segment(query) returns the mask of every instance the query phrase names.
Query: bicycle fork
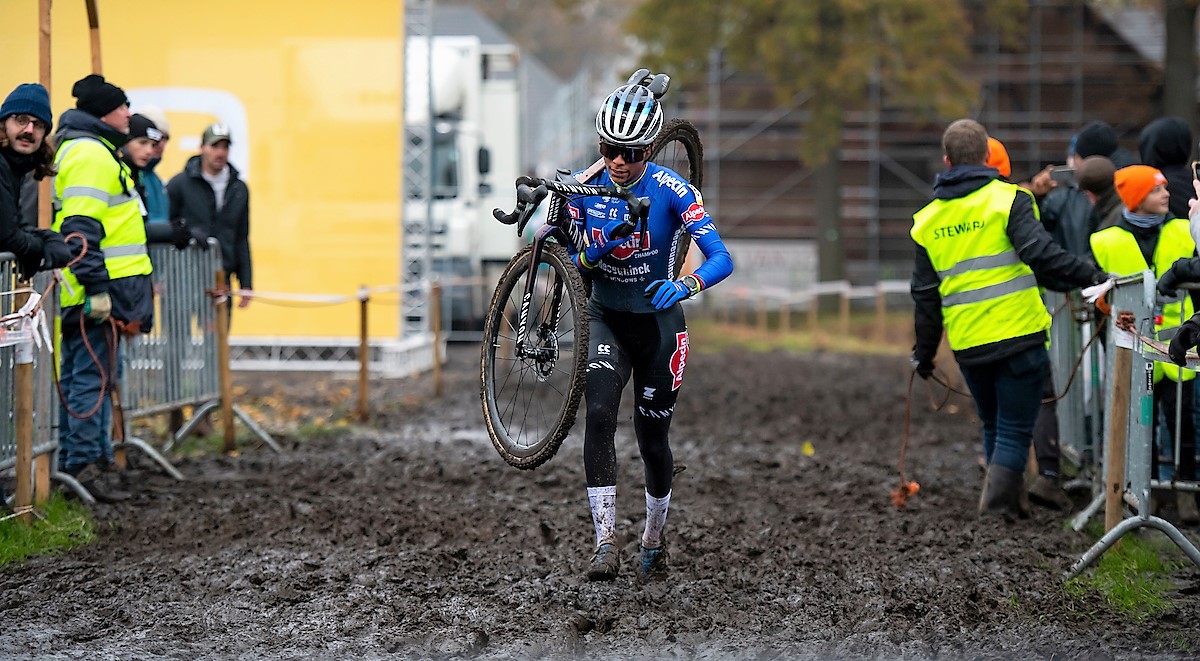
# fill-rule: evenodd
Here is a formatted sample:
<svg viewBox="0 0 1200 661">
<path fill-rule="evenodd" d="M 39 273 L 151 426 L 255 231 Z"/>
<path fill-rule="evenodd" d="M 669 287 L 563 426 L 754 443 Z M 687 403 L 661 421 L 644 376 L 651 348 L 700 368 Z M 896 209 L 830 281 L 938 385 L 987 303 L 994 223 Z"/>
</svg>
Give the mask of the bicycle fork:
<svg viewBox="0 0 1200 661">
<path fill-rule="evenodd" d="M 564 282 L 551 271 L 551 286 L 549 306 L 537 327 L 535 337 L 530 337 L 530 314 L 536 286 L 537 274 L 541 260 L 545 239 L 556 232 L 558 228 L 547 225 L 538 230 L 531 245 L 529 269 L 527 273 L 518 319 L 516 353 L 519 358 L 533 360 L 541 376 L 548 377 L 558 356 L 556 327 L 561 309 L 564 292 Z"/>
</svg>

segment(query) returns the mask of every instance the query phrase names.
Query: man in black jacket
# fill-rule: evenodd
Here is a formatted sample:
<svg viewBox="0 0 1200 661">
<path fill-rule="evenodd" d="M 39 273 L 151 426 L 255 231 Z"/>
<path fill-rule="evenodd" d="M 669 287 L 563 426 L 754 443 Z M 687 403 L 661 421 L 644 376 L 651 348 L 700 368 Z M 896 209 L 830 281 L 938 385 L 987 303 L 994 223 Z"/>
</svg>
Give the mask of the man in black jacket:
<svg viewBox="0 0 1200 661">
<path fill-rule="evenodd" d="M 71 253 L 60 235 L 50 230 L 24 226 L 21 220 L 20 203 L 21 180 L 31 171 L 37 181 L 53 173 L 54 149 L 44 140 L 53 122 L 48 93 L 42 85 L 34 83 L 20 84 L 11 92 L 0 107 L 0 222 L 0 251 L 11 252 L 16 256 L 18 268 L 22 276 L 28 279 L 38 270 L 62 267 L 71 259 Z"/>
<path fill-rule="evenodd" d="M 247 186 L 239 177 L 237 169 L 227 162 L 231 138 L 228 127 L 221 124 L 214 124 L 206 128 L 202 137 L 201 153 L 189 159 L 183 172 L 173 177 L 167 186 L 172 220 L 183 219 L 192 230 L 206 238 L 215 238 L 220 244 L 227 285 L 235 275 L 241 290 L 248 291 L 253 290 L 251 253 L 249 242 L 249 194 Z M 247 307 L 252 297 L 243 294 L 238 307 Z"/>
</svg>

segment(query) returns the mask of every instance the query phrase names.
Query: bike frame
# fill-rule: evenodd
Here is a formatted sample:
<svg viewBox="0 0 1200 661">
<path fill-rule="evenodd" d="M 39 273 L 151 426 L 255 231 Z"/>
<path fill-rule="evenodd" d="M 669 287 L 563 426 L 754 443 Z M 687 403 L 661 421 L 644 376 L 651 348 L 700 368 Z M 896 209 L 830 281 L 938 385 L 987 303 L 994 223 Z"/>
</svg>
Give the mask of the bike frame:
<svg viewBox="0 0 1200 661">
<path fill-rule="evenodd" d="M 548 358 L 540 353 L 552 350 L 531 348 L 526 341 L 529 328 L 529 314 L 533 298 L 536 272 L 546 239 L 553 238 L 573 252 L 585 249 L 592 242 L 575 222 L 562 212 L 568 196 L 585 197 L 616 197 L 626 201 L 630 209 L 630 219 L 616 231 L 615 236 L 627 236 L 646 220 L 649 209 L 649 199 L 637 198 L 629 189 L 617 186 L 601 186 L 584 184 L 571 180 L 522 177 L 517 179 L 518 202 L 514 213 L 505 215 L 498 209 L 493 212 L 497 219 L 507 224 L 516 223 L 520 234 L 540 203 L 548 194 L 551 198 L 546 224 L 536 232 L 531 245 L 529 269 L 525 277 L 525 285 L 518 319 L 516 353 L 519 358 Z M 562 285 L 558 280 L 552 293 L 550 311 L 546 319 L 557 321 L 563 296 Z M 547 324 L 538 330 L 540 335 L 553 330 L 552 325 Z"/>
</svg>

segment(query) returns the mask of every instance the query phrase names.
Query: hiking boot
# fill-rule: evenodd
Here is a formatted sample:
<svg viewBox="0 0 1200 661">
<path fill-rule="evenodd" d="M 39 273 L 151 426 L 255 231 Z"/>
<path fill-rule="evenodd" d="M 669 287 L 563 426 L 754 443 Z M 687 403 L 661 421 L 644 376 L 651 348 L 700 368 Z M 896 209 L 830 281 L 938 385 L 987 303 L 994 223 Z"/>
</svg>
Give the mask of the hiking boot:
<svg viewBox="0 0 1200 661">
<path fill-rule="evenodd" d="M 979 504 L 979 515 L 998 514 L 1014 518 L 1027 518 L 1032 514 L 1024 484 L 1024 471 L 1016 471 L 994 464 L 988 467 Z"/>
<path fill-rule="evenodd" d="M 664 545 L 658 548 L 648 549 L 639 544 L 639 556 L 636 571 L 640 580 L 649 580 L 667 573 L 669 555 Z"/>
<path fill-rule="evenodd" d="M 1071 511 L 1074 505 L 1070 498 L 1061 487 L 1056 477 L 1045 475 L 1038 475 L 1033 484 L 1028 491 L 1028 498 L 1033 503 L 1046 508 L 1062 511 Z"/>
<path fill-rule="evenodd" d="M 1194 525 L 1200 522 L 1200 510 L 1197 506 L 1195 494 L 1191 492 L 1180 491 L 1175 493 L 1176 501 L 1176 509 L 1179 523 L 1186 525 Z"/>
<path fill-rule="evenodd" d="M 121 489 L 119 485 L 119 477 L 116 472 L 106 470 L 96 463 L 86 465 L 73 473 L 75 478 L 98 502 L 111 504 L 131 499 L 133 494 Z"/>
<path fill-rule="evenodd" d="M 597 548 L 591 560 L 587 575 L 589 581 L 611 581 L 617 577 L 620 564 L 619 551 L 615 543 L 602 543 Z"/>
</svg>

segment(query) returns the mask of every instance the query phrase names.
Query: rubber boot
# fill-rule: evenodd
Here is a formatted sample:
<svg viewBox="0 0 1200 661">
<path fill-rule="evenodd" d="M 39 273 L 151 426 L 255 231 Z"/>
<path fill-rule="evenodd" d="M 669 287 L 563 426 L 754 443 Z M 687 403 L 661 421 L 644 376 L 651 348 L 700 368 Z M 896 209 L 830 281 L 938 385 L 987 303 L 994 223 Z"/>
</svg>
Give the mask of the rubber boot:
<svg viewBox="0 0 1200 661">
<path fill-rule="evenodd" d="M 1016 518 L 1027 518 L 1032 514 L 1024 484 L 1024 473 L 993 464 L 987 470 L 979 504 L 979 512 L 981 516 L 995 514 Z"/>
<path fill-rule="evenodd" d="M 1062 511 L 1069 511 L 1073 508 L 1073 504 L 1069 497 L 1060 485 L 1057 478 L 1046 475 L 1038 475 L 1028 492 L 1029 499 L 1034 503 L 1047 508 Z"/>
<path fill-rule="evenodd" d="M 1200 522 L 1200 509 L 1198 509 L 1194 493 L 1185 491 L 1178 491 L 1175 493 L 1177 514 L 1179 522 L 1184 525 L 1195 525 Z"/>
</svg>

